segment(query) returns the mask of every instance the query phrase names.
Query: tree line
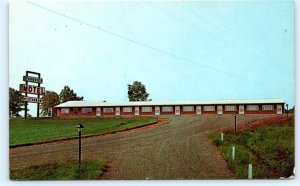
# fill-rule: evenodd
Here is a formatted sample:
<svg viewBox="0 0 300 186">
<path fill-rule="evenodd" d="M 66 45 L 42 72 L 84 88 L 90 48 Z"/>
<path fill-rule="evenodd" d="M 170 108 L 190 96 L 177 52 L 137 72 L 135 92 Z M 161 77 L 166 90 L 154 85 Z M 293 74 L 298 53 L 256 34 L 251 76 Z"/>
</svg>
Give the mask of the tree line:
<svg viewBox="0 0 300 186">
<path fill-rule="evenodd" d="M 51 91 L 46 91 L 44 95 L 43 96 L 43 103 L 40 104 L 41 115 L 43 116 L 47 116 L 48 115 L 48 111 L 50 108 L 54 108 L 55 106 L 68 101 L 76 101 L 83 100 L 83 97 L 77 96 L 73 89 L 66 85 L 61 91 L 60 94 L 55 93 L 57 92 Z M 25 103 L 23 100 L 24 97 L 21 92 L 10 87 L 9 90 L 9 109 L 10 117 L 20 117 L 22 116 L 18 113 L 20 112 L 24 110 L 25 110 Z M 128 84 L 128 97 L 129 101 L 153 101 L 150 99 L 148 99 L 149 95 L 149 93 L 147 93 L 145 85 L 138 81 L 134 81 L 133 84 Z"/>
<path fill-rule="evenodd" d="M 83 100 L 83 97 L 77 96 L 73 89 L 66 85 L 61 91 L 58 95 L 55 91 L 46 91 L 44 95 L 43 96 L 43 103 L 40 104 L 41 114 L 43 116 L 47 116 L 48 114 L 48 110 L 59 104 L 69 101 Z M 9 109 L 10 117 L 20 117 L 22 116 L 18 113 L 20 112 L 24 110 L 25 110 L 25 102 L 23 102 L 24 95 L 19 91 L 9 87 Z"/>
</svg>

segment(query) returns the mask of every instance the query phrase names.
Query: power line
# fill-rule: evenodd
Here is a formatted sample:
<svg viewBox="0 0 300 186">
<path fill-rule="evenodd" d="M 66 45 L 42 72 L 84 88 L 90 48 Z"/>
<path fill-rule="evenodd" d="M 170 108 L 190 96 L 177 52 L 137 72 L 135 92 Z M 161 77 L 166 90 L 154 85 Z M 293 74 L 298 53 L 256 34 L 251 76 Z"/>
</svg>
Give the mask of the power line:
<svg viewBox="0 0 300 186">
<path fill-rule="evenodd" d="M 163 50 L 138 41 L 132 39 L 127 37 L 110 31 L 102 28 L 80 20 L 75 18 L 61 13 L 50 9 L 32 2 L 28 1 L 27 2 L 27 3 L 45 10 L 52 13 L 66 18 L 72 20 L 81 24 L 108 34 L 135 44 L 143 47 L 148 48 L 163 54 L 166 55 L 170 56 L 177 59 L 185 61 L 192 64 L 197 65 L 203 68 L 218 72 L 229 76 L 248 81 L 266 85 L 270 84 L 269 82 L 257 81 L 258 80 L 249 79 L 233 73 L 228 72 L 215 68 L 202 64 L 188 58 L 174 54 L 170 52 Z"/>
</svg>

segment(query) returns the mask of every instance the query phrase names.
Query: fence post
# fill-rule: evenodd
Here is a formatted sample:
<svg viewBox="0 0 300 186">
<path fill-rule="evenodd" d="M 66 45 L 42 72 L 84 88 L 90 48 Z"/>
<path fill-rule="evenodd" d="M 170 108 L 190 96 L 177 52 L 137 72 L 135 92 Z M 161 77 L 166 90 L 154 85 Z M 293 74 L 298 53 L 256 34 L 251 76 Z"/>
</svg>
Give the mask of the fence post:
<svg viewBox="0 0 300 186">
<path fill-rule="evenodd" d="M 248 167 L 248 179 L 252 179 L 252 164 L 249 164 Z"/>
<path fill-rule="evenodd" d="M 221 133 L 221 139 L 222 143 L 224 140 L 224 135 L 225 134 Z"/>
<path fill-rule="evenodd" d="M 235 146 L 232 146 L 232 160 L 236 159 L 235 158 Z"/>
</svg>

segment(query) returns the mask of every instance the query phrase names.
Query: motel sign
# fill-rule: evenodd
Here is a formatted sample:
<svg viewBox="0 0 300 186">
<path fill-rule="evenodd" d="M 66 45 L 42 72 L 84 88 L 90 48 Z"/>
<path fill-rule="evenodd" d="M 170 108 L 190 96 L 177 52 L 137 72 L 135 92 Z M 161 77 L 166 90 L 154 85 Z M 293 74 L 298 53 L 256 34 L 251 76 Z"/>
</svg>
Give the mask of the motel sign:
<svg viewBox="0 0 300 186">
<path fill-rule="evenodd" d="M 28 82 L 38 83 L 41 84 L 43 83 L 43 79 L 41 78 L 30 76 L 23 76 L 23 81 Z"/>
<path fill-rule="evenodd" d="M 30 85 L 20 84 L 20 91 L 23 93 L 33 94 L 42 95 L 45 93 L 45 88 L 43 87 L 34 86 Z"/>
<path fill-rule="evenodd" d="M 39 97 L 44 94 L 45 94 L 45 87 L 42 87 L 39 85 L 43 83 L 43 79 L 41 77 L 40 73 L 36 72 L 28 71 L 26 71 L 26 75 L 22 77 L 24 82 L 25 80 L 25 84 L 20 84 L 20 89 L 19 89 L 21 93 L 25 93 L 23 100 L 25 103 L 25 120 L 27 117 L 27 109 L 28 103 L 36 103 L 37 105 L 37 117 L 39 117 L 39 104 L 42 103 L 43 103 L 43 99 Z M 33 94 L 38 96 L 36 97 L 27 97 L 28 94 Z M 34 83 L 38 85 L 36 86 L 30 85 L 27 83 Z M 34 76 L 28 76 L 31 74 L 36 75 Z"/>
<path fill-rule="evenodd" d="M 36 103 L 43 103 L 43 99 L 42 98 L 30 97 L 24 97 L 23 101 L 27 102 Z"/>
</svg>

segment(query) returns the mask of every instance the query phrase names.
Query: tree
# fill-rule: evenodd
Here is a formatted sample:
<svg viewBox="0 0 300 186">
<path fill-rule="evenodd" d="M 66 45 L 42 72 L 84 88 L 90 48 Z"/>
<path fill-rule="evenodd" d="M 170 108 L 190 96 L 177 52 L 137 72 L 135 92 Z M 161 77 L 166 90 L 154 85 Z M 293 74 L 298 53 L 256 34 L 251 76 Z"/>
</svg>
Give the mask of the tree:
<svg viewBox="0 0 300 186">
<path fill-rule="evenodd" d="M 44 116 L 47 116 L 48 114 L 48 109 L 52 108 L 57 105 L 61 103 L 60 102 L 59 96 L 56 92 L 52 91 L 46 91 L 43 97 L 43 103 L 41 103 L 41 108 L 42 112 L 40 113 Z"/>
<path fill-rule="evenodd" d="M 63 103 L 68 101 L 72 101 L 83 100 L 83 97 L 78 97 L 76 93 L 74 93 L 73 89 L 70 89 L 69 86 L 65 85 L 67 86 L 64 86 L 64 87 L 60 93 L 59 97 L 60 103 Z"/>
<path fill-rule="evenodd" d="M 20 116 L 19 113 L 21 111 L 26 109 L 22 108 L 25 105 L 23 101 L 23 96 L 20 91 L 16 90 L 12 88 L 9 88 L 9 112 L 11 117 L 18 117 Z"/>
<path fill-rule="evenodd" d="M 147 101 L 147 99 L 149 95 L 146 90 L 145 85 L 144 86 L 141 82 L 137 81 L 134 81 L 132 85 L 128 85 L 128 95 L 129 101 Z"/>
</svg>

